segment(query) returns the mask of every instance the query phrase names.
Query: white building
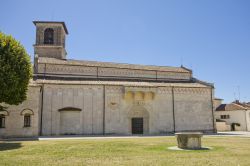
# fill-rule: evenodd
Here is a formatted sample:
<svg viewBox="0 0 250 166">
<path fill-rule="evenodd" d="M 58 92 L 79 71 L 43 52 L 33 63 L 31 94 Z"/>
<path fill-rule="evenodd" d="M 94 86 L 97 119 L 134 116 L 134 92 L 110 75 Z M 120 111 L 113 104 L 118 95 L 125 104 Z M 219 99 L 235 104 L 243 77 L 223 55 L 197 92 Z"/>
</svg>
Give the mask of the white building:
<svg viewBox="0 0 250 166">
<path fill-rule="evenodd" d="M 241 103 L 238 101 L 228 104 L 222 104 L 218 106 L 215 112 L 216 124 L 217 130 L 220 131 L 231 131 L 229 130 L 236 131 L 250 131 L 250 105 L 245 103 Z"/>
</svg>

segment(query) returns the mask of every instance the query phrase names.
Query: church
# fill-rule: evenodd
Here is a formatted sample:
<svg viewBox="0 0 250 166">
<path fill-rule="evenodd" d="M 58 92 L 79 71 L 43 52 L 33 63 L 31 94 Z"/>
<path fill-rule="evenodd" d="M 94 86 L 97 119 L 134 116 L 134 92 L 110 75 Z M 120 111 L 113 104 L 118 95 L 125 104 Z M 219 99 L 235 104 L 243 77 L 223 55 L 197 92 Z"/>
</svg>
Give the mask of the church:
<svg viewBox="0 0 250 166">
<path fill-rule="evenodd" d="M 65 22 L 47 21 L 33 21 L 36 28 L 36 38 L 34 46 L 34 61 L 33 78 L 30 82 L 27 95 L 27 100 L 21 104 L 16 106 L 12 105 L 8 107 L 7 111 L 0 112 L 0 137 L 27 137 L 48 136 L 71 135 L 154 135 L 165 134 L 183 131 L 215 132 L 214 105 L 213 107 L 214 93 L 214 88 L 213 84 L 201 81 L 193 77 L 192 70 L 184 67 L 153 66 L 91 61 L 73 60 L 66 58 L 67 53 L 65 49 L 66 38 L 68 31 Z"/>
</svg>

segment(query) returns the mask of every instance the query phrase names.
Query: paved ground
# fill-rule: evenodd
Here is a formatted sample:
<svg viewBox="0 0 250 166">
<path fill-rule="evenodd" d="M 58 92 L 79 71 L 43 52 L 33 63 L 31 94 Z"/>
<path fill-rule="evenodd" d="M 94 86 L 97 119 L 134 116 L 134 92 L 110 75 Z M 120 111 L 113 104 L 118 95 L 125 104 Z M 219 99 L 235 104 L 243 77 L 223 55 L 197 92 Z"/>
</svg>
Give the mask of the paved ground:
<svg viewBox="0 0 250 166">
<path fill-rule="evenodd" d="M 92 136 L 94 135 L 87 136 L 83 135 L 75 136 L 43 136 L 35 138 L 17 138 L 3 139 L 3 141 L 16 141 L 35 140 L 41 140 L 39 141 L 48 140 L 62 140 L 69 139 L 67 140 L 78 139 L 122 139 L 127 138 L 125 139 L 138 138 L 156 138 L 174 136 L 174 134 L 171 134 L 167 135 L 149 136 L 142 135 L 144 136 L 139 135 L 127 136 L 106 136 L 100 135 Z M 250 138 L 250 132 L 236 131 L 232 131 L 230 132 L 219 132 L 215 134 L 204 134 L 204 137 L 246 137 Z M 1 138 L 0 140 L 1 142 Z"/>
<path fill-rule="evenodd" d="M 229 131 L 227 132 L 219 132 L 216 134 L 212 134 L 207 136 L 233 136 L 246 137 L 250 137 L 250 132 L 242 131 Z"/>
<path fill-rule="evenodd" d="M 150 136 L 117 136 L 101 136 L 103 135 L 97 136 L 68 136 L 50 137 L 40 137 L 37 139 L 42 140 L 53 140 L 70 139 L 113 139 L 126 138 L 130 139 L 131 138 L 152 138 L 174 136 L 174 134 L 170 134 L 170 135 Z M 215 134 L 206 134 L 203 136 L 208 137 L 230 137 L 234 136 L 241 137 L 249 137 L 250 139 L 250 132 L 240 132 L 236 131 L 238 132 L 219 132 Z"/>
</svg>

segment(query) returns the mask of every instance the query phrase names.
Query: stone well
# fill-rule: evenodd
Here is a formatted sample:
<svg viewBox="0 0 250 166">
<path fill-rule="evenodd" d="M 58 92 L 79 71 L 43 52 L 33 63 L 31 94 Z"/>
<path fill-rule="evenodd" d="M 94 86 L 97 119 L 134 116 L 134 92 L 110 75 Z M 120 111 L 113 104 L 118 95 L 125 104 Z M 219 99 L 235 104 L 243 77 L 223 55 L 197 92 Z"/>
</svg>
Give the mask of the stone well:
<svg viewBox="0 0 250 166">
<path fill-rule="evenodd" d="M 178 133 L 175 133 L 175 135 L 177 139 L 178 144 L 178 148 L 185 149 L 194 149 L 192 150 L 200 149 L 202 148 L 201 143 L 201 138 L 203 135 L 203 133 L 199 132 L 182 132 Z"/>
</svg>

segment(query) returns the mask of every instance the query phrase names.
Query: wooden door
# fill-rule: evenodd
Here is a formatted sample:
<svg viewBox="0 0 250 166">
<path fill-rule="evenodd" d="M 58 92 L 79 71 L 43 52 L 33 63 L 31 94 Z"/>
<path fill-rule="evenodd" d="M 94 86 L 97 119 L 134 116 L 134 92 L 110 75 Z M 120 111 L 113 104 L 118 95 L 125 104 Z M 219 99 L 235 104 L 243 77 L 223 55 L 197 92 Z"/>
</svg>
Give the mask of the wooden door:
<svg viewBox="0 0 250 166">
<path fill-rule="evenodd" d="M 132 134 L 143 134 L 143 118 L 132 118 Z"/>
</svg>

